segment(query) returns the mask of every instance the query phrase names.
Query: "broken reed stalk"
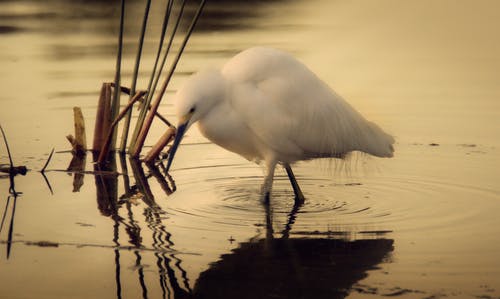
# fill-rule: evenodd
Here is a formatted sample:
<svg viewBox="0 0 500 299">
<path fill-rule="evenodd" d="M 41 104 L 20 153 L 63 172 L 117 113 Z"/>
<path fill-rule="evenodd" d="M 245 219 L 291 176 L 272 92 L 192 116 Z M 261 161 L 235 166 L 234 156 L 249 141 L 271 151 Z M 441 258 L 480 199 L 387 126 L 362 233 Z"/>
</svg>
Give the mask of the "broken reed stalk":
<svg viewBox="0 0 500 299">
<path fill-rule="evenodd" d="M 146 92 L 144 91 L 138 91 L 134 96 L 124 109 L 123 109 L 111 124 L 108 133 L 107 137 L 101 147 L 97 163 L 100 164 L 104 163 L 109 151 L 109 148 L 112 142 L 113 136 L 113 132 L 115 128 L 118 123 L 127 113 L 132 107 L 134 103 L 138 101 Z"/>
<path fill-rule="evenodd" d="M 192 33 L 201 13 L 203 8 L 205 4 L 205 0 L 202 0 L 194 17 L 186 35 L 176 56 L 170 68 L 166 78 L 162 85 L 160 90 L 155 100 L 152 104 L 151 110 L 147 116 L 146 120 L 142 128 L 137 141 L 131 153 L 130 153 L 132 157 L 136 158 L 138 157 L 143 146 L 147 135 L 151 126 L 155 113 L 158 109 L 159 105 L 168 85 L 186 45 Z"/>
<path fill-rule="evenodd" d="M 0 126 L 0 130 L 3 136 L 3 138 L 6 148 L 10 164 L 10 167 L 13 168 L 14 166 L 12 158 L 9 147 L 5 133 L 1 125 Z"/>
<path fill-rule="evenodd" d="M 144 159 L 144 163 L 145 162 L 149 164 L 154 163 L 154 162 L 157 158 L 164 147 L 175 137 L 176 129 L 174 126 L 170 126 L 167 130 L 153 147 L 148 153 Z"/>
<path fill-rule="evenodd" d="M 171 47 L 175 35 L 185 6 L 185 0 L 182 2 L 177 19 L 171 34 L 164 54 L 158 72 L 156 72 L 161 54 L 165 36 L 173 6 L 173 1 L 169 0 L 166 8 L 162 26 L 162 30 L 154 66 L 150 78 L 147 89 L 149 93 L 141 108 L 129 145 L 129 150 L 134 148 L 139 134 L 147 114 L 146 106 L 149 109 L 151 101 L 161 74 L 165 64 L 167 56 Z"/>
<path fill-rule="evenodd" d="M 151 0 L 148 0 L 146 4 L 142 25 L 141 31 L 138 43 L 138 46 L 135 63 L 132 79 L 130 90 L 130 94 L 129 101 L 130 101 L 135 93 L 136 89 L 137 80 L 139 69 L 142 53 L 146 28 L 149 15 Z M 132 114 L 132 110 L 128 110 L 124 123 L 122 134 L 120 148 L 120 152 L 125 152 L 127 141 L 130 124 Z"/>
<path fill-rule="evenodd" d="M 105 142 L 108 133 L 112 122 L 111 113 L 111 99 L 112 93 L 111 89 L 112 83 L 103 83 L 101 90 L 97 108 L 95 125 L 94 132 L 94 137 L 92 150 L 99 152 Z"/>
<path fill-rule="evenodd" d="M 85 125 L 83 115 L 80 107 L 73 107 L 74 115 L 75 137 L 71 135 L 66 136 L 72 146 L 72 153 L 78 156 L 82 156 L 86 155 L 87 146 L 86 142 Z"/>
<path fill-rule="evenodd" d="M 125 0 L 121 1 L 120 26 L 118 40 L 118 47 L 116 64 L 115 77 L 114 82 L 115 86 L 121 86 L 121 68 L 123 45 L 124 19 L 125 7 Z M 120 100 L 120 89 L 115 87 L 113 94 L 112 102 L 111 107 L 111 119 L 115 119 L 119 112 Z M 112 134 L 112 138 L 111 142 L 113 146 L 111 147 L 115 147 L 116 141 L 117 131 L 113 129 Z"/>
</svg>

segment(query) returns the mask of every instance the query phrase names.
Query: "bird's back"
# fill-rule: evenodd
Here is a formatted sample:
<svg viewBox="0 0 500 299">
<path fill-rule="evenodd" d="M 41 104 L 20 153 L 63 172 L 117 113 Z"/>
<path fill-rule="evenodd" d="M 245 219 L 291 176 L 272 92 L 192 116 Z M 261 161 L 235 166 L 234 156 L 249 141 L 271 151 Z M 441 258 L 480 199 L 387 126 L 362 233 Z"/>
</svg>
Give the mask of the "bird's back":
<svg viewBox="0 0 500 299">
<path fill-rule="evenodd" d="M 280 156 L 289 161 L 307 159 L 318 157 L 340 157 L 352 151 L 360 151 L 380 157 L 392 157 L 394 138 L 382 131 L 377 125 L 366 120 L 343 99 L 338 95 L 304 65 L 289 54 L 270 48 L 255 47 L 242 52 L 227 62 L 221 70 L 222 74 L 229 82 L 232 105 L 242 116 L 249 127 L 271 148 Z"/>
</svg>

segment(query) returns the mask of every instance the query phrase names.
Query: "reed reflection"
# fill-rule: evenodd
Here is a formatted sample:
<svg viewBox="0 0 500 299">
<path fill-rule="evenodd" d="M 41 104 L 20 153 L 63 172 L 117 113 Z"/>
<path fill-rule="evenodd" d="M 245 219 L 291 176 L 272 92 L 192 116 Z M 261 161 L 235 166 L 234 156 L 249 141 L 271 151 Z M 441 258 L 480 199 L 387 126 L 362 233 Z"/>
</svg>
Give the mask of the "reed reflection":
<svg viewBox="0 0 500 299">
<path fill-rule="evenodd" d="M 115 246 L 115 277 L 117 298 L 122 298 L 121 259 L 120 229 L 123 227 L 128 236 L 128 243 L 132 245 L 135 262 L 134 268 L 137 272 L 139 285 L 141 289 L 143 298 L 148 298 L 148 285 L 146 276 L 151 274 L 144 271 L 145 265 L 142 264 L 145 246 L 141 234 L 144 230 L 140 226 L 141 221 L 137 219 L 139 215 L 134 214 L 133 206 L 140 201 L 146 205 L 141 215 L 151 235 L 158 276 L 157 280 L 162 291 L 162 298 L 187 298 L 192 293 L 186 271 L 182 267 L 182 261 L 174 252 L 174 243 L 171 235 L 162 221 L 167 215 L 156 202 L 148 180 L 152 177 L 160 184 L 167 195 L 171 194 L 176 189 L 169 186 L 174 183 L 170 177 L 169 182 L 155 165 L 148 165 L 149 175 L 145 173 L 142 163 L 134 159 L 127 160 L 125 156 L 119 155 L 119 163 L 123 185 L 124 194 L 118 197 L 118 181 L 117 164 L 114 158 L 105 168 L 94 166 L 98 208 L 102 215 L 113 219 L 113 242 Z M 130 184 L 133 179 L 135 184 Z M 129 164 L 131 171 L 129 176 Z"/>
<path fill-rule="evenodd" d="M 13 240 L 14 224 L 16 210 L 16 206 L 18 197 L 23 193 L 16 191 L 15 184 L 15 176 L 17 175 L 11 172 L 8 176 L 10 181 L 9 190 L 9 194 L 7 198 L 6 203 L 0 224 L 0 235 L 3 230 L 9 208 L 11 205 L 10 211 L 11 211 L 6 245 L 7 247 L 7 253 L 6 258 L 9 259 L 11 252 Z M 25 171 L 22 175 L 25 175 Z M 10 203 L 12 199 L 12 205 Z"/>
</svg>

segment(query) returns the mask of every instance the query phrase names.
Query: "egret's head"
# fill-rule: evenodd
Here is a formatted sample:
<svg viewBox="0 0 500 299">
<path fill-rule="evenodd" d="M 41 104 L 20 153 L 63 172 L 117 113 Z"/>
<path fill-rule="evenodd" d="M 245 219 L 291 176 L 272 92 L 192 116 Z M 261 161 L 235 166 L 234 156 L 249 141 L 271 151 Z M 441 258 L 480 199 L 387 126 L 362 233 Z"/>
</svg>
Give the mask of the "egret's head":
<svg viewBox="0 0 500 299">
<path fill-rule="evenodd" d="M 195 74 L 189 78 L 181 88 L 177 92 L 175 96 L 175 104 L 177 112 L 177 116 L 179 120 L 175 139 L 170 151 L 166 169 L 169 170 L 176 151 L 185 133 L 191 125 L 201 119 L 224 98 L 225 90 L 225 82 L 219 70 L 206 70 Z"/>
</svg>

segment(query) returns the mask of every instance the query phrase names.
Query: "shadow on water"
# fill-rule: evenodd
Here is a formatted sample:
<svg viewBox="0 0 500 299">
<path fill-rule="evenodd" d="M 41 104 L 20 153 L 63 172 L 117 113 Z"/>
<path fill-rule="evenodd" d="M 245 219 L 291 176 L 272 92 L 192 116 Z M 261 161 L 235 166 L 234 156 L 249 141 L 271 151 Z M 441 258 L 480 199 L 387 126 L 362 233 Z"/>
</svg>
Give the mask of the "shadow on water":
<svg viewBox="0 0 500 299">
<path fill-rule="evenodd" d="M 175 248 L 174 237 L 163 220 L 167 218 L 166 213 L 157 203 L 149 181 L 155 179 L 167 196 L 173 193 L 176 188 L 173 179 L 165 173 L 163 164 L 145 166 L 136 160 L 129 160 L 124 156 L 115 156 L 109 164 L 101 168 L 94 164 L 92 171 L 86 171 L 86 157 L 74 157 L 65 172 L 73 174 L 73 191 L 79 191 L 83 185 L 85 176 L 93 175 L 96 188 L 97 208 L 102 216 L 111 219 L 112 246 L 81 244 L 76 246 L 92 246 L 110 248 L 114 253 L 114 278 L 117 298 L 127 297 L 124 291 L 125 285 L 129 288 L 132 283 L 129 278 L 124 278 L 122 263 L 130 264 L 130 260 L 122 261 L 124 252 L 133 256 L 137 287 L 143 298 L 159 298 L 157 292 L 149 293 L 150 289 L 159 287 L 152 285 L 151 275 L 155 275 L 163 298 L 344 298 L 358 281 L 368 276 L 367 270 L 377 269 L 377 265 L 387 260 L 393 249 L 393 239 L 372 239 L 350 240 L 335 238 L 331 236 L 310 237 L 290 237 L 293 233 L 293 225 L 300 214 L 301 205 L 297 204 L 291 210 L 283 230 L 278 235 L 273 228 L 273 210 L 268 204 L 264 208 L 266 237 L 255 237 L 239 244 L 237 248 L 223 255 L 198 277 L 194 283 L 189 280 L 182 256 Z M 7 244 L 7 259 L 11 255 L 11 251 L 16 203 L 18 193 L 14 191 L 8 198 L 0 228 L 3 229 L 8 208 L 12 205 Z M 156 272 L 143 263 L 144 255 L 154 254 Z M 23 242 L 51 248 L 69 244 L 42 242 Z M 139 202 L 144 203 L 144 208 L 139 216 L 133 207 Z M 144 234 L 151 236 L 152 244 L 144 244 Z"/>
<path fill-rule="evenodd" d="M 386 260 L 393 249 L 393 239 L 370 239 L 349 241 L 341 239 L 325 238 L 289 238 L 290 232 L 300 210 L 302 204 L 295 204 L 288 215 L 288 220 L 280 238 L 274 238 L 273 219 L 273 213 L 269 205 L 265 205 L 266 229 L 266 237 L 262 239 L 254 239 L 247 242 L 240 243 L 238 248 L 224 255 L 207 270 L 201 273 L 194 287 L 193 298 L 285 298 L 290 299 L 297 298 L 327 298 L 332 299 L 346 297 L 355 283 L 366 277 L 368 270 L 376 269 L 378 264 Z"/>
<path fill-rule="evenodd" d="M 360 280 L 368 276 L 367 271 L 376 268 L 393 249 L 393 241 L 388 239 L 381 239 L 349 241 L 334 239 L 264 239 L 243 243 L 230 254 L 223 255 L 220 261 L 216 262 L 206 271 L 201 274 L 194 287 L 195 298 L 343 298 L 348 295 L 352 286 Z"/>
</svg>

